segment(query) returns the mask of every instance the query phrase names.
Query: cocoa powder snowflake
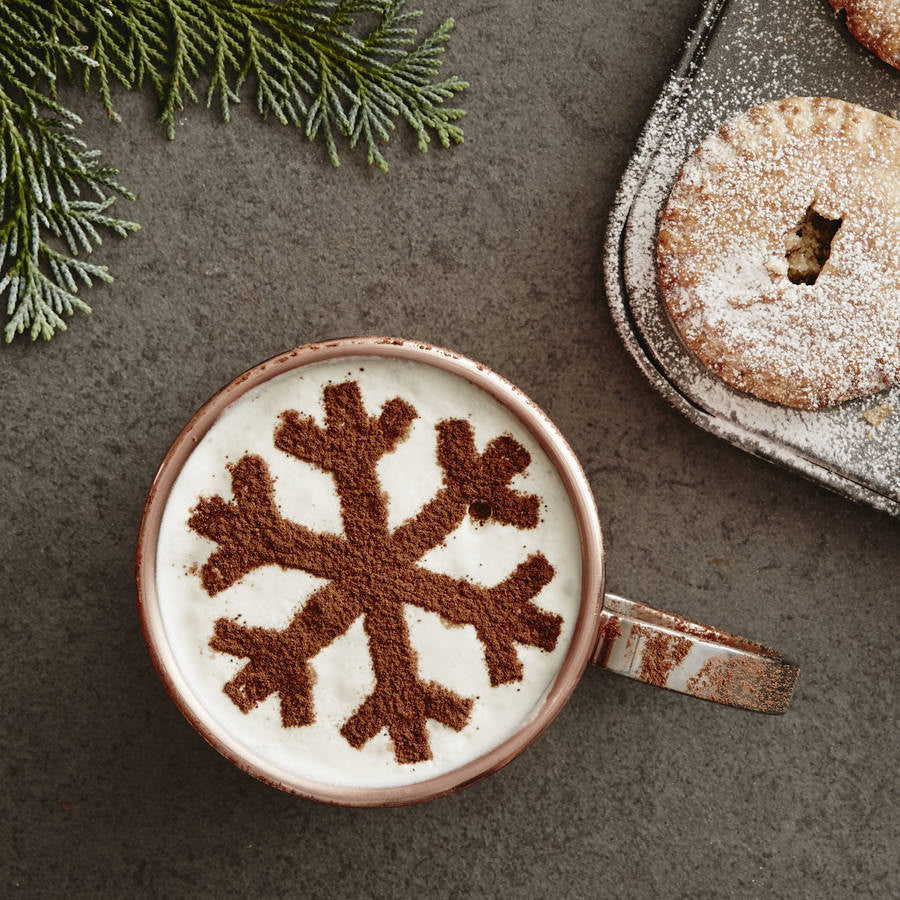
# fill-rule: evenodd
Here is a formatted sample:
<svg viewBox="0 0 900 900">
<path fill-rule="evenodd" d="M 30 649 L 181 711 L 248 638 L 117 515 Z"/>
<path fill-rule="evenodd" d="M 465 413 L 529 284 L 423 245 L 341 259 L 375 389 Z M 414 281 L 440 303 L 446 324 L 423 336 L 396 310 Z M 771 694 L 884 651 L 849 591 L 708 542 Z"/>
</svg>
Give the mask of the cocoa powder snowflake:
<svg viewBox="0 0 900 900">
<path fill-rule="evenodd" d="M 399 397 L 384 404 L 379 416 L 367 416 L 356 381 L 324 387 L 325 428 L 291 410 L 283 413 L 273 439 L 277 449 L 332 474 L 340 503 L 344 535 L 318 533 L 282 517 L 276 504 L 272 477 L 263 458 L 248 453 L 230 467 L 234 499 L 227 503 L 220 495 L 200 499 L 188 522 L 190 529 L 220 545 L 199 571 L 204 587 L 211 597 L 265 564 L 302 570 L 330 582 L 311 596 L 284 630 L 246 626 L 234 619 L 218 619 L 210 643 L 212 649 L 249 660 L 223 690 L 244 713 L 274 693 L 278 693 L 283 727 L 303 726 L 314 722 L 310 661 L 362 615 L 375 677 L 375 688 L 339 731 L 357 749 L 387 727 L 398 763 L 412 763 L 432 758 L 425 721 L 430 718 L 459 731 L 467 725 L 473 701 L 436 683 L 421 681 L 403 610 L 404 603 L 438 614 L 449 623 L 473 626 L 483 649 L 492 686 L 521 680 L 524 672 L 514 645 L 530 645 L 549 651 L 555 647 L 563 620 L 530 602 L 555 574 L 544 555 L 533 553 L 502 582 L 490 587 L 427 570 L 416 562 L 441 543 L 469 516 L 525 529 L 538 525 L 539 497 L 510 490 L 509 481 L 531 464 L 528 451 L 509 435 L 495 437 L 479 455 L 470 423 L 462 419 L 443 420 L 437 426 L 437 458 L 444 473 L 442 488 L 419 512 L 392 531 L 388 528 L 387 501 L 375 470 L 379 459 L 406 438 L 417 411 Z"/>
</svg>

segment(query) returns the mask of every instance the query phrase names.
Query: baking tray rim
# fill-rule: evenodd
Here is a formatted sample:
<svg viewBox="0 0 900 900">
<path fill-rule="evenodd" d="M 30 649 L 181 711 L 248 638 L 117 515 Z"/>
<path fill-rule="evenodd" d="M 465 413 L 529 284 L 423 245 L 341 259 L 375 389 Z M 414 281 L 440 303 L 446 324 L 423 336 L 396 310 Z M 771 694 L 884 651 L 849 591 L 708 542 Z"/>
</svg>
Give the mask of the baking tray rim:
<svg viewBox="0 0 900 900">
<path fill-rule="evenodd" d="M 669 123 L 682 103 L 728 0 L 711 0 L 702 5 L 679 58 L 662 88 L 645 122 L 619 184 L 607 222 L 602 251 L 603 278 L 607 301 L 620 339 L 654 389 L 672 406 L 694 424 L 748 453 L 795 472 L 839 495 L 900 518 L 900 503 L 883 494 L 804 456 L 781 443 L 743 427 L 735 422 L 707 412 L 689 399 L 668 376 L 639 335 L 631 316 L 623 269 L 623 246 L 628 219 L 635 199 Z"/>
</svg>

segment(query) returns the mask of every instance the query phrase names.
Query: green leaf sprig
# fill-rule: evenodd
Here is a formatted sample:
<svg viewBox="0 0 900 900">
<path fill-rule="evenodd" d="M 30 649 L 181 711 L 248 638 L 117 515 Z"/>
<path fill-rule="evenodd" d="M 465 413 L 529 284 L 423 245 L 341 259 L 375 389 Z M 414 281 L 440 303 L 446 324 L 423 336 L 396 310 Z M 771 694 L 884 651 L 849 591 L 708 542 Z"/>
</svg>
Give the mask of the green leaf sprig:
<svg viewBox="0 0 900 900">
<path fill-rule="evenodd" d="M 402 119 L 415 131 L 419 150 L 426 151 L 433 135 L 445 147 L 462 141 L 461 110 L 444 104 L 469 85 L 454 76 L 436 81 L 453 22 L 449 18 L 418 43 L 415 23 L 422 13 L 405 9 L 405 0 L 287 0 L 280 2 L 221 0 L 11 0 L 0 6 L 0 302 L 5 301 L 8 320 L 3 333 L 7 343 L 19 332 L 47 339 L 66 327 L 63 316 L 91 309 L 78 297 L 79 282 L 112 281 L 107 268 L 84 260 L 101 242 L 100 228 L 124 236 L 140 227 L 109 212 L 116 196 L 134 199 L 114 169 L 100 164 L 99 154 L 74 134 L 82 119 L 59 103 L 57 85 L 61 76 L 97 90 L 106 113 L 118 122 L 111 85 L 137 90 L 149 83 L 160 104 L 159 121 L 172 139 L 185 101 L 199 102 L 200 95 L 228 121 L 245 88 L 252 91 L 259 114 L 300 128 L 309 140 L 323 139 L 332 165 L 339 165 L 338 138 L 365 149 L 367 162 L 388 171 L 382 149 Z"/>
</svg>

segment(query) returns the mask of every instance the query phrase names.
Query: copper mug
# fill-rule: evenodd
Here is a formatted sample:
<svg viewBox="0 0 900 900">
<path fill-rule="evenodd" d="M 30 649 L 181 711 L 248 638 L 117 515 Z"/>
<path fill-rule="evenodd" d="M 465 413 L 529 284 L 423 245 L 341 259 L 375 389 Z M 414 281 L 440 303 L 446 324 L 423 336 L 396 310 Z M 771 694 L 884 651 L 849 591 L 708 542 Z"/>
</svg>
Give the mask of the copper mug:
<svg viewBox="0 0 900 900">
<path fill-rule="evenodd" d="M 484 366 L 455 353 L 420 342 L 380 337 L 359 337 L 306 345 L 251 368 L 209 399 L 182 430 L 166 454 L 148 494 L 139 533 L 136 564 L 138 606 L 147 645 L 165 687 L 189 722 L 213 747 L 246 772 L 271 785 L 303 797 L 349 806 L 387 806 L 421 802 L 456 791 L 500 769 L 528 747 L 558 715 L 590 662 L 630 678 L 711 701 L 758 712 L 783 713 L 789 705 L 799 668 L 759 644 L 605 592 L 605 552 L 595 501 L 583 469 L 567 442 L 542 410 L 513 385 Z M 332 359 L 388 356 L 442 369 L 475 385 L 511 412 L 542 448 L 562 480 L 578 526 L 582 565 L 580 606 L 574 632 L 562 663 L 536 708 L 514 733 L 475 759 L 427 780 L 386 787 L 361 787 L 323 783 L 289 772 L 252 748 L 218 721 L 198 698 L 179 668 L 162 618 L 156 572 L 157 547 L 163 513 L 178 474 L 195 447 L 228 406 L 273 377 Z"/>
</svg>

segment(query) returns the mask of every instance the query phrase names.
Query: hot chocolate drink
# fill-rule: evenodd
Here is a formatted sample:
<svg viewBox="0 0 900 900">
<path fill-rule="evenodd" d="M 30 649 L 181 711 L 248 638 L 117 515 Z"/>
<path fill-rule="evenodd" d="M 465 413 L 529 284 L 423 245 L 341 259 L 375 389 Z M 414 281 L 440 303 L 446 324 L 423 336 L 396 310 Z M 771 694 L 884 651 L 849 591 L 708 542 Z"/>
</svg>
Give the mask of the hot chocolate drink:
<svg viewBox="0 0 900 900">
<path fill-rule="evenodd" d="M 537 714 L 562 665 L 577 623 L 582 589 L 581 538 L 573 507 L 554 464 L 522 422 L 490 394 L 454 373 L 421 362 L 381 356 L 345 356 L 292 369 L 249 390 L 224 409 L 184 462 L 165 504 L 156 549 L 156 592 L 165 635 L 183 681 L 207 714 L 247 752 L 290 775 L 327 785 L 377 789 L 415 783 L 455 770 L 500 745 Z"/>
</svg>

